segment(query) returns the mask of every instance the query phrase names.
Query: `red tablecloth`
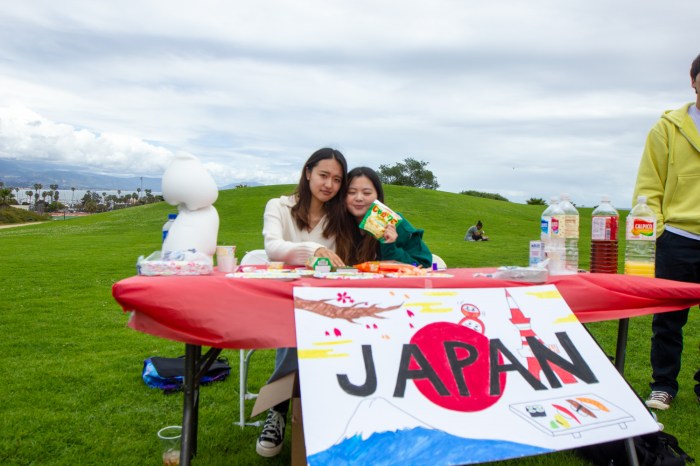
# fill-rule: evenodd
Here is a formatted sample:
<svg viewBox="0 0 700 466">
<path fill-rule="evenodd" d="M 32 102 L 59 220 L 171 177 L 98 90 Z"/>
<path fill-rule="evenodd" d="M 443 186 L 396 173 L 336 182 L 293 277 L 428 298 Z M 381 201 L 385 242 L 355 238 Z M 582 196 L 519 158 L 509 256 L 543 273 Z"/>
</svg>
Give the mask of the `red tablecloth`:
<svg viewBox="0 0 700 466">
<path fill-rule="evenodd" d="M 306 278 L 286 282 L 273 280 L 229 278 L 220 273 L 204 276 L 137 276 L 121 280 L 113 286 L 113 295 L 125 311 L 134 311 L 128 325 L 136 330 L 177 341 L 220 348 L 264 348 L 291 347 L 296 345 L 293 304 L 293 288 L 298 286 L 367 288 L 378 287 L 405 288 L 481 288 L 529 286 L 525 283 L 473 276 L 480 269 L 449 269 L 452 278 L 386 278 L 367 280 L 329 280 Z M 689 307 L 700 303 L 700 285 L 673 281 L 613 274 L 583 274 L 551 276 L 547 283 L 555 284 L 561 294 L 581 322 L 589 322 L 617 319 Z"/>
</svg>

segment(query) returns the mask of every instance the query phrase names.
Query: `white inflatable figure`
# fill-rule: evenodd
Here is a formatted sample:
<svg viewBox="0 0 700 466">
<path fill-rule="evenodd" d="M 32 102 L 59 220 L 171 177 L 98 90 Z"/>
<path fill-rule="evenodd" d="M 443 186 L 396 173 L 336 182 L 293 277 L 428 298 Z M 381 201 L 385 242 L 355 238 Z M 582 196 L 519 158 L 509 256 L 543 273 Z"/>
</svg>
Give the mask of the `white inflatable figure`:
<svg viewBox="0 0 700 466">
<path fill-rule="evenodd" d="M 215 254 L 219 224 L 219 218 L 217 210 L 212 205 L 218 197 L 218 189 L 212 177 L 196 157 L 187 153 L 178 153 L 166 170 L 162 178 L 162 191 L 165 202 L 178 207 L 178 215 L 171 227 L 163 244 L 161 254 L 164 259 L 176 251 L 180 256 L 193 248 L 198 253 L 204 253 L 211 258 Z"/>
</svg>

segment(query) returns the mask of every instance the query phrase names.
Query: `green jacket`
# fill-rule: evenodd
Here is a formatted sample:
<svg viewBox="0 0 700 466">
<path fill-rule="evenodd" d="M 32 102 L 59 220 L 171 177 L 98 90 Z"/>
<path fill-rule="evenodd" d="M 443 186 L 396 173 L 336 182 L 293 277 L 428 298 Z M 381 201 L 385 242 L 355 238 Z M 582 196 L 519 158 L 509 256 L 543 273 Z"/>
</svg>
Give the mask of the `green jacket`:
<svg viewBox="0 0 700 466">
<path fill-rule="evenodd" d="M 421 265 L 425 268 L 432 268 L 432 254 L 427 246 L 422 239 L 425 230 L 415 228 L 404 218 L 396 227 L 398 238 L 394 243 L 380 243 L 380 260 L 392 260 L 408 264 L 412 264 Z"/>
<path fill-rule="evenodd" d="M 657 236 L 662 233 L 666 224 L 696 234 L 700 234 L 700 217 L 697 206 L 700 202 L 700 134 L 688 112 L 688 107 L 696 103 L 692 103 L 675 110 L 666 111 L 652 128 L 648 135 L 640 164 L 634 191 L 633 206 L 638 195 L 646 195 L 648 204 L 657 215 Z"/>
</svg>

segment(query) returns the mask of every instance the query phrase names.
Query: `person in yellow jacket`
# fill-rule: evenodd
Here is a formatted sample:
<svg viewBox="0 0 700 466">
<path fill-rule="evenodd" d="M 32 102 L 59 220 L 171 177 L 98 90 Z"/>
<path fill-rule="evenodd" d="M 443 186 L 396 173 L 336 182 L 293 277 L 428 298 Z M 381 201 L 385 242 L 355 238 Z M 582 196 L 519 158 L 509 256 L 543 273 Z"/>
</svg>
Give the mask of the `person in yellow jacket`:
<svg viewBox="0 0 700 466">
<path fill-rule="evenodd" d="M 655 268 L 656 277 L 680 281 L 700 283 L 700 215 L 697 207 L 700 202 L 700 54 L 691 63 L 690 76 L 692 86 L 696 94 L 696 101 L 675 110 L 666 111 L 652 128 L 648 135 L 638 172 L 633 199 L 640 195 L 647 195 L 647 202 L 657 215 L 657 243 Z M 680 371 L 683 346 L 683 328 L 688 319 L 689 308 L 655 315 L 652 322 L 652 334 L 650 359 L 652 368 L 651 394 L 645 403 L 648 407 L 656 409 L 668 409 L 679 389 L 677 378 Z M 700 369 L 695 375 L 695 393 L 700 403 Z"/>
</svg>

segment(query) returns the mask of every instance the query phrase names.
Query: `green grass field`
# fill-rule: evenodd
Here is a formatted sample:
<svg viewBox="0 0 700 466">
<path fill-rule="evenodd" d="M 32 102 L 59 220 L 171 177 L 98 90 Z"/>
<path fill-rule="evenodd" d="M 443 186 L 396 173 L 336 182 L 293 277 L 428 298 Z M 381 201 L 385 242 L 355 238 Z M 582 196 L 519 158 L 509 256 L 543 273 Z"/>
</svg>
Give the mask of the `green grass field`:
<svg viewBox="0 0 700 466">
<path fill-rule="evenodd" d="M 147 387 L 141 380 L 142 361 L 150 356 L 178 356 L 184 353 L 184 345 L 133 331 L 126 326 L 128 317 L 110 295 L 112 284 L 135 273 L 136 258 L 160 248 L 161 226 L 174 207 L 161 203 L 84 217 L 0 230 L 0 327 L 4 336 L 0 341 L 0 465 L 130 465 L 161 464 L 156 432 L 162 427 L 181 423 L 182 394 L 166 395 Z M 425 239 L 431 249 L 453 267 L 527 265 L 529 241 L 539 237 L 539 217 L 543 208 L 436 191 L 386 186 L 387 204 L 404 214 L 415 225 L 425 229 Z M 202 388 L 198 452 L 194 465 L 289 465 L 289 447 L 278 458 L 266 460 L 255 455 L 256 427 L 238 428 L 238 351 L 224 350 L 233 368 L 231 379 Z M 219 244 L 236 244 L 240 258 L 246 250 L 262 248 L 262 212 L 267 199 L 292 191 L 292 186 L 269 186 L 222 191 L 216 205 L 220 216 Z M 659 413 L 659 418 L 692 456 L 700 457 L 700 409 L 692 390 L 692 374 L 700 367 L 699 332 L 687 331 L 680 393 L 671 410 Z M 650 316 L 631 320 L 626 375 L 630 384 L 642 397 L 648 393 Z M 567 451 L 551 455 L 501 462 L 510 465 L 532 465 L 587 464 Z M 274 351 L 267 350 L 256 353 L 250 380 L 252 387 L 260 387 L 272 371 Z M 616 322 L 589 324 L 589 328 L 607 353 L 614 354 Z M 580 267 L 588 268 L 591 209 L 581 209 Z M 492 241 L 485 243 L 463 242 L 464 232 L 479 218 Z M 697 329 L 700 321 L 695 307 L 686 329 Z"/>
</svg>

